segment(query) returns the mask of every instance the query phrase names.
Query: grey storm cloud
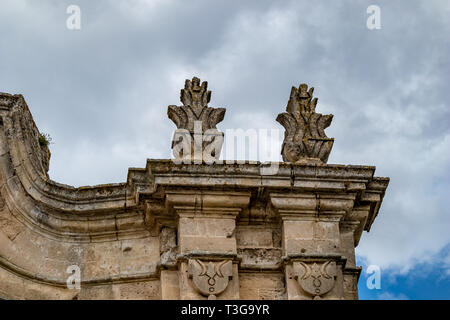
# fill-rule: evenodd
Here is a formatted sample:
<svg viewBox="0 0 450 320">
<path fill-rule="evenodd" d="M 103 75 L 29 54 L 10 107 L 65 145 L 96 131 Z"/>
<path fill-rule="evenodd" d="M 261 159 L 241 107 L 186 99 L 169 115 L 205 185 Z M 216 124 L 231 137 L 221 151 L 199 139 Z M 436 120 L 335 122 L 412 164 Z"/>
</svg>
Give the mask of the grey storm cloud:
<svg viewBox="0 0 450 320">
<path fill-rule="evenodd" d="M 378 218 L 369 234 L 362 239 L 357 253 L 371 263 L 406 273 L 416 263 L 429 260 L 450 242 L 449 188 L 450 184 L 450 125 L 449 60 L 450 6 L 447 1 L 173 1 L 166 0 L 92 1 L 41 1 L 7 0 L 2 2 L 0 16 L 0 91 L 23 94 L 40 130 L 52 135 L 50 175 L 53 180 L 66 184 L 81 185 L 125 181 L 128 167 L 144 167 L 146 158 L 170 158 L 170 141 L 174 126 L 167 117 L 167 105 L 179 103 L 179 92 L 185 80 L 195 75 L 208 82 L 212 95 L 211 106 L 228 108 L 225 119 L 219 126 L 222 130 L 229 128 L 283 129 L 274 119 L 285 108 L 291 87 L 303 82 L 315 87 L 319 112 L 335 114 L 327 135 L 336 139 L 329 163 L 377 165 L 377 175 L 391 177 L 391 182 Z M 73 3 L 81 8 L 81 30 L 68 30 L 66 8 Z M 381 30 L 367 30 L 367 6 L 375 4 L 381 8 Z M 276 136 L 274 149 L 280 150 L 281 138 Z M 263 156 L 258 160 L 278 160 L 278 156 L 269 158 Z"/>
</svg>

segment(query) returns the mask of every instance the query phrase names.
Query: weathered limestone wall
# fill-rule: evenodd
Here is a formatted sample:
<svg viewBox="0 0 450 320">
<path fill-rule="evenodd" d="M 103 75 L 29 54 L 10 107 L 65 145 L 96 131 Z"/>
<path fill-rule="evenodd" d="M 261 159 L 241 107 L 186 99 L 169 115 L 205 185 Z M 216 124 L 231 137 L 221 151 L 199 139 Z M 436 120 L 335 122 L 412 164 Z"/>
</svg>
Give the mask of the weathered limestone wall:
<svg viewBox="0 0 450 320">
<path fill-rule="evenodd" d="M 357 284 L 361 269 L 356 266 L 354 252 L 363 231 L 368 231 L 378 213 L 388 182 L 387 178 L 374 177 L 375 167 L 331 165 L 323 163 L 278 163 L 279 171 L 272 175 L 262 174 L 267 164 L 176 164 L 170 160 L 148 160 L 145 169 L 130 168 L 126 183 L 75 188 L 52 181 L 47 174 L 50 155 L 47 147 L 39 144 L 39 134 L 23 97 L 19 95 L 0 94 L 0 297 L 8 299 L 316 299 L 358 299 Z M 67 268 L 75 265 L 81 269 L 81 289 L 68 289 L 66 281 L 69 276 Z M 222 112 L 209 126 L 215 128 Z M 290 148 L 285 157 L 294 157 Z"/>
<path fill-rule="evenodd" d="M 159 237 L 150 237 L 107 241 L 103 242 L 85 242 L 69 241 L 53 239 L 42 233 L 26 227 L 14 217 L 9 208 L 5 206 L 0 212 L 0 296 L 11 298 L 44 298 L 48 299 L 97 298 L 160 298 L 160 286 L 157 272 L 159 256 Z M 82 277 L 86 289 L 79 292 L 66 289 L 66 280 L 69 275 L 66 271 L 69 265 L 77 265 L 81 270 Z"/>
</svg>

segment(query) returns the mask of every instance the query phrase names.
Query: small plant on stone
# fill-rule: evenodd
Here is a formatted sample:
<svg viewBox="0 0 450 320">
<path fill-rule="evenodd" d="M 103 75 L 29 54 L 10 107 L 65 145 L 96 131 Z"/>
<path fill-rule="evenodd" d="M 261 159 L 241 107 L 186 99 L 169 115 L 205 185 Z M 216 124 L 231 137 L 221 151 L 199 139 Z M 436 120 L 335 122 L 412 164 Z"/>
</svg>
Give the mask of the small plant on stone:
<svg viewBox="0 0 450 320">
<path fill-rule="evenodd" d="M 40 133 L 39 136 L 39 143 L 41 147 L 47 146 L 52 143 L 52 139 L 50 135 L 46 133 Z"/>
</svg>

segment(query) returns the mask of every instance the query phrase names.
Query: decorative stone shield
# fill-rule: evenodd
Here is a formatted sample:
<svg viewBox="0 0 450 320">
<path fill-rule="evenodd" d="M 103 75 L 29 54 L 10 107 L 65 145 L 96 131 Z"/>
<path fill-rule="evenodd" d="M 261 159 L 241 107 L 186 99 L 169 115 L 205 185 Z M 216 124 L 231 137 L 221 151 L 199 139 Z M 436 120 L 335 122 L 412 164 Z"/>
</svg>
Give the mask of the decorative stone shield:
<svg viewBox="0 0 450 320">
<path fill-rule="evenodd" d="M 228 260 L 217 262 L 210 261 L 206 262 L 198 259 L 189 259 L 189 276 L 192 280 L 197 290 L 203 295 L 208 297 L 208 299 L 213 300 L 227 288 L 230 279 L 232 279 L 232 261 Z"/>
<path fill-rule="evenodd" d="M 293 265 L 294 275 L 302 289 L 309 294 L 313 295 L 314 299 L 320 299 L 320 295 L 321 296 L 329 292 L 334 287 L 337 273 L 336 268 L 336 262 L 329 260 L 322 264 L 319 262 L 308 263 L 300 262 L 294 262 Z"/>
</svg>

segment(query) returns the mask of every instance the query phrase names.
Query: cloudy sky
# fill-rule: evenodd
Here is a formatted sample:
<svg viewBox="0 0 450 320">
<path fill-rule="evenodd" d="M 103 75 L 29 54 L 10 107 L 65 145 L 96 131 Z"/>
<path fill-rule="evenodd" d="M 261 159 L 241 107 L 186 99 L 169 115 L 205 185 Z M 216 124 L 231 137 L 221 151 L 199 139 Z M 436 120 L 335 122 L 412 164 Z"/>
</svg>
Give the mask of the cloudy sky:
<svg viewBox="0 0 450 320">
<path fill-rule="evenodd" d="M 450 3 L 446 1 L 263 1 L 186 1 L 158 0 L 98 1 L 3 0 L 0 12 L 0 92 L 23 94 L 40 130 L 52 136 L 50 175 L 53 180 L 76 186 L 125 181 L 128 167 L 144 167 L 147 158 L 170 158 L 170 139 L 175 126 L 167 117 L 167 105 L 179 103 L 179 92 L 185 80 L 195 75 L 208 82 L 212 95 L 211 106 L 227 108 L 225 120 L 218 125 L 218 129 L 283 129 L 274 119 L 284 110 L 292 86 L 303 82 L 315 87 L 315 94 L 319 99 L 317 110 L 324 114 L 334 113 L 334 121 L 326 133 L 336 140 L 328 163 L 376 165 L 378 176 L 389 176 L 391 181 L 379 215 L 370 232 L 365 234 L 357 250 L 359 263 L 365 267 L 371 264 L 380 266 L 382 274 L 381 290 L 369 290 L 366 285 L 367 274 L 362 273 L 359 286 L 362 299 L 450 299 L 450 87 Z M 67 6 L 77 4 L 81 10 L 81 30 L 71 30 L 66 27 Z M 368 30 L 366 8 L 374 3 L 380 7 L 381 29 Z M 277 160 L 282 138 L 273 136 L 275 154 L 259 154 L 259 160 Z"/>
</svg>

